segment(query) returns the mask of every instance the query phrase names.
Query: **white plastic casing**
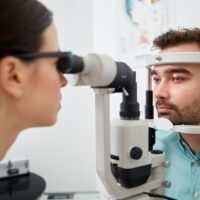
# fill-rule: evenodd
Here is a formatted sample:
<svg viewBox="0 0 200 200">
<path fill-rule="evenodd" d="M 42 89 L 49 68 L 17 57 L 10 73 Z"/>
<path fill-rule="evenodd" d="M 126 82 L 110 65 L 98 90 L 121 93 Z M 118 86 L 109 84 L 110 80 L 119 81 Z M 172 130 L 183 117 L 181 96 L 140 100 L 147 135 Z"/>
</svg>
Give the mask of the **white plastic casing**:
<svg viewBox="0 0 200 200">
<path fill-rule="evenodd" d="M 146 62 L 146 67 L 156 66 L 156 65 L 173 64 L 178 64 L 185 63 L 196 64 L 200 63 L 200 52 L 174 52 L 172 53 L 162 53 L 155 55 L 154 55 L 147 57 Z"/>
<path fill-rule="evenodd" d="M 17 158 L 15 159 L 4 161 L 3 160 L 0 164 L 0 179 L 2 178 L 6 178 L 16 176 L 25 175 L 23 174 L 28 174 L 29 170 L 29 161 L 27 159 L 23 158 Z"/>
<path fill-rule="evenodd" d="M 117 67 L 116 64 L 110 56 L 102 54 L 90 54 L 83 58 L 84 66 L 84 67 L 83 71 L 77 74 L 70 75 L 68 73 L 67 78 L 70 84 L 75 86 L 76 85 L 80 85 L 78 86 L 84 85 L 88 85 L 92 87 L 95 87 L 100 86 L 100 87 L 109 85 L 113 81 L 116 76 L 117 71 Z"/>
<path fill-rule="evenodd" d="M 134 168 L 150 164 L 151 162 L 148 151 L 148 145 L 149 147 L 148 138 L 148 122 L 145 120 L 124 120 L 116 119 L 111 121 L 111 154 L 114 155 L 118 156 L 121 158 L 118 160 L 112 160 L 112 162 L 118 164 L 119 167 L 127 169 L 128 168 Z M 142 152 L 142 156 L 140 159 L 136 160 L 137 159 L 132 159 L 130 155 L 130 152 L 133 147 L 137 147 L 141 148 Z"/>
</svg>

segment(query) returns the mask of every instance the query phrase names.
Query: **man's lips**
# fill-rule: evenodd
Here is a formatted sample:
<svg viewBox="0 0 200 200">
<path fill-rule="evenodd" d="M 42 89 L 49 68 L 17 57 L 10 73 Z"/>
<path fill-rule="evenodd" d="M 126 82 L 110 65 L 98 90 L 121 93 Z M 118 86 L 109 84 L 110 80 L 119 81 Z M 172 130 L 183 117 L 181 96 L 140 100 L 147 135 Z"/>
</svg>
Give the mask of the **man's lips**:
<svg viewBox="0 0 200 200">
<path fill-rule="evenodd" d="M 163 105 L 157 105 L 157 111 L 160 113 L 168 113 L 172 111 L 173 109 L 173 108 Z"/>
</svg>

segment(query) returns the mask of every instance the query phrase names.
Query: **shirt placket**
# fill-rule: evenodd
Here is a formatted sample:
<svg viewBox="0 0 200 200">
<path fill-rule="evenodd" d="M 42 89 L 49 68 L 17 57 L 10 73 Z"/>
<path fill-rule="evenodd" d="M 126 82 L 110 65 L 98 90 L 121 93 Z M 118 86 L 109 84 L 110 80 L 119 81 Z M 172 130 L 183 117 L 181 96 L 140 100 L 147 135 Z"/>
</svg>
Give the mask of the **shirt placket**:
<svg viewBox="0 0 200 200">
<path fill-rule="evenodd" d="M 184 149 L 184 151 L 186 155 L 191 161 L 191 166 L 190 164 L 191 170 L 191 194 L 192 198 L 190 199 L 196 200 L 200 200 L 200 151 L 198 152 L 194 155 L 190 148 L 189 147 L 180 137 L 180 144 L 183 151 Z M 185 180 L 188 181 L 190 180 Z"/>
<path fill-rule="evenodd" d="M 200 200 L 200 152 L 197 152 L 194 157 L 194 159 L 191 165 L 191 170 L 193 181 L 192 179 L 193 185 L 193 199 L 196 200 Z"/>
</svg>

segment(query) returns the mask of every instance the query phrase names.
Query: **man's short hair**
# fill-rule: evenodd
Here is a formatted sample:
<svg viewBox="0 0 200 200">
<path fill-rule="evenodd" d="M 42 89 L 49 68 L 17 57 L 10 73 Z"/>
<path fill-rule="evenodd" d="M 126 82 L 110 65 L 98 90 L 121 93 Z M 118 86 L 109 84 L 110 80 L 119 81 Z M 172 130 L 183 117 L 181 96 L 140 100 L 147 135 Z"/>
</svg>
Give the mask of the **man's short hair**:
<svg viewBox="0 0 200 200">
<path fill-rule="evenodd" d="M 200 48 L 200 28 L 194 28 L 190 29 L 186 28 L 182 28 L 180 29 L 176 29 L 178 30 L 172 29 L 170 30 L 165 33 L 162 34 L 153 40 L 153 47 L 157 48 L 161 50 L 166 49 L 166 48 L 175 46 L 183 44 L 192 43 L 197 43 L 199 46 Z"/>
</svg>

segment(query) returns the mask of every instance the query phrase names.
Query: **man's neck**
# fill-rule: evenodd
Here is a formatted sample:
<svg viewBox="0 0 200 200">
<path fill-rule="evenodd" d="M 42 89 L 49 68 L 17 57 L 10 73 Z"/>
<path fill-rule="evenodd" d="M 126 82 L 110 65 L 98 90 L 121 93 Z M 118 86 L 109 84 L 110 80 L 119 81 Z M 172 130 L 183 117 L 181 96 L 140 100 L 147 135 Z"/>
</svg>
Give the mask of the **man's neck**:
<svg viewBox="0 0 200 200">
<path fill-rule="evenodd" d="M 181 135 L 183 139 L 188 145 L 192 151 L 194 153 L 195 153 L 200 150 L 200 134 L 193 134 L 181 133 Z"/>
</svg>

